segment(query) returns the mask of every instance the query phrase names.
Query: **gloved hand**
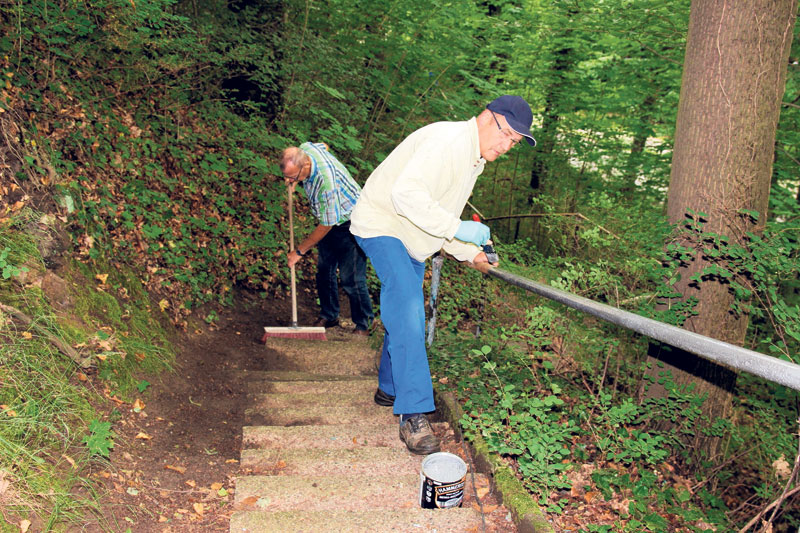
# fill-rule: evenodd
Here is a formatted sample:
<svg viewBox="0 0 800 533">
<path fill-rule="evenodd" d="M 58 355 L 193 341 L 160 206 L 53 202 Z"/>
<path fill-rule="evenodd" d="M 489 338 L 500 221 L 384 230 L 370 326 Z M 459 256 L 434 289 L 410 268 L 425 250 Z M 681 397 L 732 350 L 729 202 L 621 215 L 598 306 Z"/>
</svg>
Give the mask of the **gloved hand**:
<svg viewBox="0 0 800 533">
<path fill-rule="evenodd" d="M 455 234 L 455 238 L 465 242 L 470 242 L 479 246 L 483 246 L 489 239 L 490 235 L 490 231 L 489 227 L 479 222 L 473 221 L 461 221 L 461 222 Z"/>
</svg>

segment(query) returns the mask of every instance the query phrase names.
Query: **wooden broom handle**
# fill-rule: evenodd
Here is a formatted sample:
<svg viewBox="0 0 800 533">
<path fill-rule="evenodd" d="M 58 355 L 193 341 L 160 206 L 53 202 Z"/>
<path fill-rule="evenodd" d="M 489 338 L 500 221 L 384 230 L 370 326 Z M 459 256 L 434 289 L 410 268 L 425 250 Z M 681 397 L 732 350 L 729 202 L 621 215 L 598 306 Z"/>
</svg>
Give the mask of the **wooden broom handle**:
<svg viewBox="0 0 800 533">
<path fill-rule="evenodd" d="M 292 315 L 292 327 L 298 327 L 297 312 L 296 281 L 295 267 L 294 265 L 290 268 L 291 280 Z M 289 185 L 288 190 L 289 224 L 290 236 L 289 240 L 290 246 L 290 254 L 295 249 L 294 245 L 293 222 L 293 187 Z"/>
</svg>

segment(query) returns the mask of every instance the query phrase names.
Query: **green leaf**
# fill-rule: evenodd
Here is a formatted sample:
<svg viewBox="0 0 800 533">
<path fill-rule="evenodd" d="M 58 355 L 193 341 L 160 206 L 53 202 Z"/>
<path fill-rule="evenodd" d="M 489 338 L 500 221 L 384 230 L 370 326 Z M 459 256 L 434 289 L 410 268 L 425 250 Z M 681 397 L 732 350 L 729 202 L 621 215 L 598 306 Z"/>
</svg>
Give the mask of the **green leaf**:
<svg viewBox="0 0 800 533">
<path fill-rule="evenodd" d="M 326 92 L 329 95 L 340 100 L 345 100 L 346 96 L 336 89 L 332 87 L 323 84 L 317 81 L 313 81 L 314 85 Z"/>
</svg>

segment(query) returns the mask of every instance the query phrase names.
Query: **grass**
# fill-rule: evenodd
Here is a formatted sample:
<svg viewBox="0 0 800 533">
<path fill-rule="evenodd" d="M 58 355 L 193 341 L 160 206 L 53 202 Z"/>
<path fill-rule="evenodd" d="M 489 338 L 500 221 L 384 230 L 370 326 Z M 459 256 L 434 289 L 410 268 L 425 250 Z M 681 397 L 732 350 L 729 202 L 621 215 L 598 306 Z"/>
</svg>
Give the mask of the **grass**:
<svg viewBox="0 0 800 533">
<path fill-rule="evenodd" d="M 85 516 L 97 510 L 96 493 L 85 473 L 91 465 L 104 459 L 92 453 L 84 442 L 91 421 L 109 419 L 103 413 L 109 410 L 103 392 L 108 391 L 124 399 L 134 394 L 142 376 L 171 369 L 174 358 L 165 330 L 153 317 L 148 298 L 140 283 L 122 268 L 71 262 L 61 274 L 66 278 L 73 305 L 69 312 L 53 310 L 42 290 L 34 285 L 20 283 L 17 274 L 0 280 L 0 302 L 21 312 L 31 319 L 29 326 L 0 311 L 0 532 L 19 531 L 21 521 L 30 520 L 39 531 L 59 531 L 71 524 L 82 524 Z M 8 248 L 4 261 L 18 273 L 22 264 L 43 272 L 44 263 L 37 249 L 35 237 L 25 232 L 26 223 L 37 218 L 29 213 L 0 227 L 0 250 Z M 41 333 L 45 330 L 82 353 L 94 357 L 97 373 L 81 369 Z M 105 283 L 90 283 L 100 271 L 110 272 Z"/>
</svg>

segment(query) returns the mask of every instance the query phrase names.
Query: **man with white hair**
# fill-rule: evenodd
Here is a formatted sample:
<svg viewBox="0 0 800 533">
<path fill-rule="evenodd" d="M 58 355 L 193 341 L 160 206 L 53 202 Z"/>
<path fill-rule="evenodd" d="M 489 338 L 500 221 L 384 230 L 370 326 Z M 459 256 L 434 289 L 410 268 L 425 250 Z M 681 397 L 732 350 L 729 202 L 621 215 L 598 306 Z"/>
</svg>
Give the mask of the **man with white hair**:
<svg viewBox="0 0 800 533">
<path fill-rule="evenodd" d="M 326 144 L 306 142 L 297 147 L 288 147 L 281 153 L 280 166 L 286 185 L 293 190 L 300 182 L 309 201 L 312 213 L 320 222 L 315 228 L 288 256 L 288 263 L 291 268 L 316 245 L 319 254 L 316 281 L 320 307 L 320 316 L 313 326 L 329 328 L 339 325 L 339 298 L 337 278 L 337 269 L 341 280 L 341 285 L 349 300 L 352 320 L 355 324 L 354 335 L 367 336 L 373 314 L 366 282 L 366 256 L 357 244 L 349 230 L 351 213 L 359 196 L 361 189 L 344 165 L 331 154 Z"/>
</svg>

